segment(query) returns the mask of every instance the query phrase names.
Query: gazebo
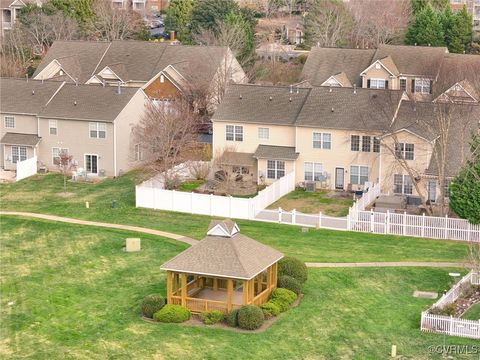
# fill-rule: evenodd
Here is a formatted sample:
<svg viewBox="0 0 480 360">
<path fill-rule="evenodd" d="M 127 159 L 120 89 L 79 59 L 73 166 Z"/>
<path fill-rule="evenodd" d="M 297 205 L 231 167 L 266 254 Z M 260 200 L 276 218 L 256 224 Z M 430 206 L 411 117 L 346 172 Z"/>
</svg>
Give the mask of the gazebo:
<svg viewBox="0 0 480 360">
<path fill-rule="evenodd" d="M 180 305 L 195 313 L 213 310 L 219 310 L 225 313 L 247 304 L 261 305 L 267 301 L 272 291 L 276 288 L 277 280 L 277 263 L 283 257 L 282 253 L 241 234 L 238 225 L 230 220 L 211 222 L 205 238 L 162 265 L 161 269 L 167 271 L 167 303 Z"/>
</svg>

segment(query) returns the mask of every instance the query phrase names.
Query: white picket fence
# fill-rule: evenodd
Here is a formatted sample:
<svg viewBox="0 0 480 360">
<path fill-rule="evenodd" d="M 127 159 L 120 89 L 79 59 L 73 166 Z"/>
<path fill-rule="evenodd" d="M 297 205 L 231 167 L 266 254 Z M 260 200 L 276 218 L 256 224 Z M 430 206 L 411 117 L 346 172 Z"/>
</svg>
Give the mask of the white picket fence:
<svg viewBox="0 0 480 360">
<path fill-rule="evenodd" d="M 361 211 L 365 210 L 365 208 L 375 201 L 377 197 L 381 195 L 381 189 L 380 184 L 369 183 L 365 183 L 365 187 L 369 190 L 363 194 L 361 198 L 357 199 L 352 206 L 351 210 L 357 211 Z"/>
<path fill-rule="evenodd" d="M 480 273 L 472 271 L 465 276 L 446 293 L 434 304 L 430 308 L 430 309 L 421 313 L 421 331 L 443 333 L 448 335 L 464 337 L 476 339 L 480 339 L 480 321 L 455 318 L 451 316 L 429 314 L 429 310 L 433 308 L 441 308 L 457 300 L 461 293 L 463 284 L 469 283 L 475 285 L 480 285 Z"/>
<path fill-rule="evenodd" d="M 16 181 L 18 181 L 36 174 L 38 169 L 37 168 L 37 158 L 35 155 L 34 157 L 27 159 L 23 161 L 18 161 L 16 164 Z"/>
<path fill-rule="evenodd" d="M 136 206 L 140 207 L 171 211 L 183 212 L 203 215 L 227 217 L 241 219 L 255 219 L 256 215 L 267 206 L 295 189 L 295 182 L 294 173 L 289 173 L 261 191 L 254 198 L 238 198 L 230 196 L 222 196 L 202 194 L 162 189 L 151 182 L 146 182 L 136 186 Z"/>
</svg>

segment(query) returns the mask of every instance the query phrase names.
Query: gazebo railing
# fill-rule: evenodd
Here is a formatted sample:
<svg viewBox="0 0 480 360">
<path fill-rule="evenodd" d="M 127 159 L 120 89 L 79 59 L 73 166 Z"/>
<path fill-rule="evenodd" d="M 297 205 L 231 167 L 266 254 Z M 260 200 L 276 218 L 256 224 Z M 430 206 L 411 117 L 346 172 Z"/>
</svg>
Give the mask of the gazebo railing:
<svg viewBox="0 0 480 360">
<path fill-rule="evenodd" d="M 227 302 L 199 298 L 187 297 L 186 300 L 186 307 L 193 313 L 200 313 L 205 311 L 218 310 L 223 311 L 221 312 L 227 313 Z M 172 296 L 172 304 L 178 305 L 182 304 L 181 300 L 181 296 Z M 242 306 L 241 304 L 232 304 L 232 309 L 238 308 Z"/>
</svg>

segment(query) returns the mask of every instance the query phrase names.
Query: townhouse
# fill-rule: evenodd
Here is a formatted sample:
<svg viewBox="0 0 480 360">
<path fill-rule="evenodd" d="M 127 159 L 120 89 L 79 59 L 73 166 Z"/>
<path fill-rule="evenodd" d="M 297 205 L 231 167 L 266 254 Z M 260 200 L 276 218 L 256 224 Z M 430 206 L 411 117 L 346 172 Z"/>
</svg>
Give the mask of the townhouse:
<svg viewBox="0 0 480 360">
<path fill-rule="evenodd" d="M 17 14 L 22 8 L 30 3 L 33 3 L 41 6 L 42 1 L 38 0 L 0 0 L 0 9 L 1 13 L 0 22 L 0 33 L 3 37 L 6 31 L 11 30 L 17 19 Z"/>
<path fill-rule="evenodd" d="M 409 162 L 412 174 L 422 178 L 421 191 L 429 192 L 431 201 L 435 200 L 440 190 L 434 185 L 437 173 L 434 156 L 435 137 L 427 132 L 421 124 L 435 121 L 435 102 L 411 102 L 404 91 L 396 91 L 341 87 L 275 87 L 237 84 L 229 86 L 222 103 L 213 117 L 213 143 L 214 153 L 228 152 L 233 172 L 251 173 L 258 183 L 270 183 L 290 172 L 294 172 L 296 182 L 300 187 L 312 184 L 317 188 L 345 190 L 362 190 L 367 182 L 381 183 L 383 193 L 418 195 L 412 183 L 410 175 L 399 163 L 399 158 Z M 478 131 L 479 106 L 472 105 L 468 123 L 462 113 L 455 113 L 449 148 L 456 151 L 448 153 L 448 177 L 454 175 L 468 154 L 468 143 L 472 131 Z"/>
<path fill-rule="evenodd" d="M 171 0 L 111 0 L 113 8 L 124 9 L 131 9 L 143 13 L 158 13 L 163 10 L 167 8 Z"/>
<path fill-rule="evenodd" d="M 247 80 L 244 71 L 228 47 L 172 45 L 166 43 L 139 41 L 120 41 L 106 42 L 84 41 L 55 41 L 34 73 L 33 78 L 37 80 L 53 80 L 95 85 L 102 84 L 107 85 L 142 88 L 151 99 L 159 102 L 170 101 L 176 97 L 199 89 L 209 93 L 213 103 L 224 90 L 224 85 L 230 82 L 241 83 Z"/>
<path fill-rule="evenodd" d="M 143 91 L 137 88 L 86 85 L 62 82 L 1 78 L 0 83 L 0 166 L 6 170 L 15 170 L 18 162 L 37 156 L 39 167 L 56 170 L 59 159 L 59 154 L 63 151 L 73 156 L 73 160 L 78 169 L 83 169 L 88 176 L 117 176 L 135 166 L 135 144 L 130 143 L 131 130 L 141 119 L 147 99 Z"/>
</svg>

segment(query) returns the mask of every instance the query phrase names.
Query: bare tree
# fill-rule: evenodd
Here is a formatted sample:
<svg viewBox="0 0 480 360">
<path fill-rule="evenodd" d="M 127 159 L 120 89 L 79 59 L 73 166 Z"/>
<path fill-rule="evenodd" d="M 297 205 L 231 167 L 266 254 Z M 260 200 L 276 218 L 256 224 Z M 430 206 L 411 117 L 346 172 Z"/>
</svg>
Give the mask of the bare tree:
<svg viewBox="0 0 480 360">
<path fill-rule="evenodd" d="M 236 150 L 235 146 L 225 146 L 225 147 L 216 151 L 214 155 L 212 163 L 212 167 L 214 172 L 214 180 L 220 184 L 222 189 L 227 193 L 229 193 L 233 183 L 235 182 L 235 179 L 238 174 L 232 170 L 234 166 L 232 163 L 232 154 L 236 154 Z"/>
<path fill-rule="evenodd" d="M 353 19 L 351 15 L 348 11 L 344 3 L 330 0 L 317 0 L 310 8 L 304 19 L 305 35 L 306 43 L 311 46 L 330 47 L 338 47 L 348 42 L 348 38 L 353 25 Z"/>
<path fill-rule="evenodd" d="M 178 175 L 172 170 L 176 165 L 189 159 L 192 150 L 196 148 L 197 144 L 197 133 L 198 115 L 193 110 L 189 102 L 184 99 L 180 98 L 173 101 L 160 104 L 152 102 L 148 104 L 145 112 L 139 124 L 133 128 L 133 138 L 132 144 L 139 147 L 142 155 L 136 160 L 145 168 L 155 174 L 159 174 L 162 178 L 163 182 L 167 187 Z"/>
<path fill-rule="evenodd" d="M 73 161 L 73 156 L 68 154 L 68 152 L 62 150 L 58 156 L 58 160 L 56 163 L 57 167 L 59 171 L 63 176 L 63 184 L 64 194 L 66 194 L 67 180 L 67 178 L 75 168 L 76 167 Z"/>
<path fill-rule="evenodd" d="M 140 32 L 144 29 L 144 24 L 141 15 L 132 10 L 114 8 L 110 1 L 96 0 L 94 4 L 94 9 L 96 16 L 96 20 L 93 25 L 94 28 L 100 38 L 108 41 L 119 40 L 123 40 L 131 38 L 136 34 Z"/>
<path fill-rule="evenodd" d="M 355 21 L 351 34 L 351 42 L 353 46 L 363 48 L 376 48 L 379 44 L 383 44 L 402 37 L 408 25 L 411 15 L 411 0 L 393 0 L 389 1 L 379 0 L 351 0 L 346 4 Z"/>
</svg>

